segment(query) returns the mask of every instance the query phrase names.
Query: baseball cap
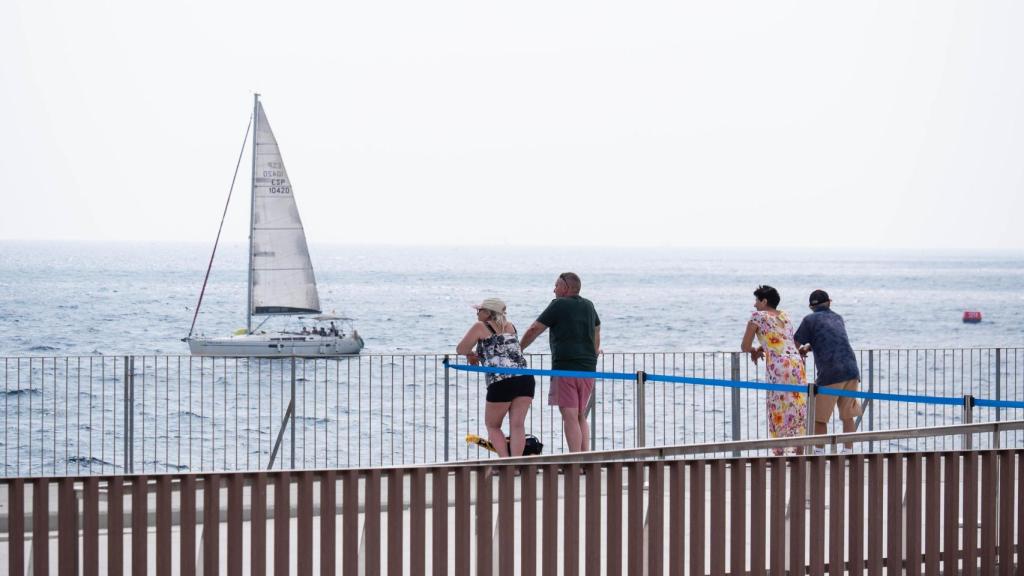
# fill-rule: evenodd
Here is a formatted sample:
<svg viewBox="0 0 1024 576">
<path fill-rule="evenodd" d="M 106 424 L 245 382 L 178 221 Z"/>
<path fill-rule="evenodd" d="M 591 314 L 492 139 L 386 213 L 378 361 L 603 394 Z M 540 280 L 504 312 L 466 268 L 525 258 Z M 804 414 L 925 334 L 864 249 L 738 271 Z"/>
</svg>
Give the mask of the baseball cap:
<svg viewBox="0 0 1024 576">
<path fill-rule="evenodd" d="M 809 300 L 809 304 L 812 308 L 822 304 L 830 302 L 829 296 L 827 292 L 820 289 L 818 289 L 813 291 L 810 295 Z"/>
</svg>

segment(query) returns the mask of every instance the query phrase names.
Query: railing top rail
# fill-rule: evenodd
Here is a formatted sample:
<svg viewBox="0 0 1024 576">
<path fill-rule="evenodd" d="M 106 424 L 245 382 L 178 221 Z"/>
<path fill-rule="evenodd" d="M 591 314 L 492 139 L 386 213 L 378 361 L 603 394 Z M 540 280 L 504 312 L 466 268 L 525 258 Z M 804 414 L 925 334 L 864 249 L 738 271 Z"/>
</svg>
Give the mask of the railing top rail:
<svg viewBox="0 0 1024 576">
<path fill-rule="evenodd" d="M 196 476 L 272 475 L 282 472 L 297 474 L 308 473 L 319 474 L 330 471 L 339 473 L 354 472 L 363 475 L 373 471 L 383 472 L 394 470 L 496 466 L 509 466 L 559 464 L 588 464 L 632 460 L 655 460 L 702 454 L 730 454 L 741 451 L 819 445 L 836 446 L 844 443 L 923 438 L 969 434 L 990 434 L 1024 429 L 1024 419 L 1007 421 L 866 432 L 860 432 L 766 439 L 671 445 L 667 446 L 529 456 L 513 458 L 466 460 L 462 461 L 352 468 L 315 468 L 274 471 L 257 469 L 225 472 L 181 472 L 136 474 L 110 474 L 103 477 L 132 477 L 145 476 L 149 478 Z M 73 479 L 83 481 L 96 475 L 41 475 L 28 477 L 0 477 L 0 485 L 19 480 L 32 480 L 42 478 L 50 480 Z M 785 458 L 793 456 L 765 456 L 769 458 Z M 834 455 L 822 453 L 823 458 Z M 735 457 L 721 456 L 722 460 Z"/>
</svg>

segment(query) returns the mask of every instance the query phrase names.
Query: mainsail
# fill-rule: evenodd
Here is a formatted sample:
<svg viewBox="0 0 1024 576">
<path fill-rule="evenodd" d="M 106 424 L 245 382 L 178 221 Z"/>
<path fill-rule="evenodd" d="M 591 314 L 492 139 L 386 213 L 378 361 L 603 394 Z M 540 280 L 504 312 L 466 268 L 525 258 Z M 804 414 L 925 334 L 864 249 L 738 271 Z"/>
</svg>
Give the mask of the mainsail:
<svg viewBox="0 0 1024 576">
<path fill-rule="evenodd" d="M 275 137 L 267 120 L 261 103 L 257 101 L 254 144 L 251 267 L 251 315 L 317 313 L 321 311 L 314 273 L 302 224 L 292 192 L 291 185 Z"/>
</svg>

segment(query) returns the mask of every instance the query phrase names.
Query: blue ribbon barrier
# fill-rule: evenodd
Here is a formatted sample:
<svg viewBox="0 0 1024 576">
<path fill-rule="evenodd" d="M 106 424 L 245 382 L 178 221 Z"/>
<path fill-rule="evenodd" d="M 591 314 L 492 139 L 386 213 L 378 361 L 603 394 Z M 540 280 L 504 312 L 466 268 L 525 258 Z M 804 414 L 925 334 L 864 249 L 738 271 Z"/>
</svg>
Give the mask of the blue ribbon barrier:
<svg viewBox="0 0 1024 576">
<path fill-rule="evenodd" d="M 636 373 L 606 372 L 598 372 L 512 368 L 505 368 L 445 363 L 448 367 L 457 370 L 469 372 L 515 375 L 552 376 L 579 378 L 589 378 L 613 380 L 635 380 Z M 659 382 L 760 390 L 800 393 L 807 393 L 807 386 L 803 385 L 783 384 L 676 376 L 645 373 L 645 380 L 653 382 Z M 959 406 L 963 404 L 963 397 L 938 397 L 858 391 L 835 389 L 820 384 L 817 388 L 817 394 L 876 400 L 940 405 Z M 974 405 L 981 407 L 1024 409 L 1024 402 L 988 400 L 975 398 Z"/>
</svg>

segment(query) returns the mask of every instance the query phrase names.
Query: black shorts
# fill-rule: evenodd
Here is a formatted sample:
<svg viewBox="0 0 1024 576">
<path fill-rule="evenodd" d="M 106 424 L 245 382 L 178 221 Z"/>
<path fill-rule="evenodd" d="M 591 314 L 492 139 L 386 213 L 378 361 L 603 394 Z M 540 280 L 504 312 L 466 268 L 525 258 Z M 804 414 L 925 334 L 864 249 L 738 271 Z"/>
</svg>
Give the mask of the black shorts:
<svg viewBox="0 0 1024 576">
<path fill-rule="evenodd" d="M 498 402 L 500 403 L 509 402 L 518 397 L 528 397 L 533 398 L 535 390 L 535 380 L 533 375 L 520 375 L 504 379 L 488 385 L 486 399 L 489 402 Z"/>
</svg>

